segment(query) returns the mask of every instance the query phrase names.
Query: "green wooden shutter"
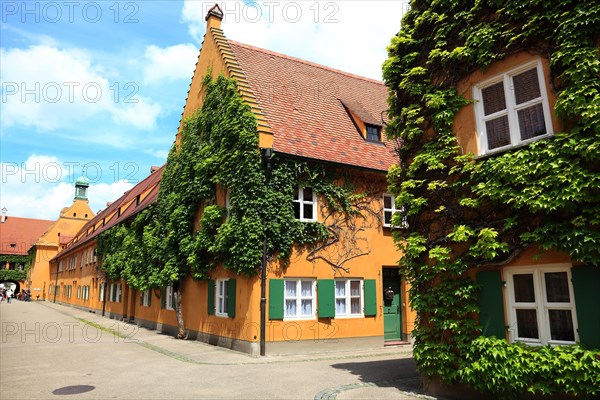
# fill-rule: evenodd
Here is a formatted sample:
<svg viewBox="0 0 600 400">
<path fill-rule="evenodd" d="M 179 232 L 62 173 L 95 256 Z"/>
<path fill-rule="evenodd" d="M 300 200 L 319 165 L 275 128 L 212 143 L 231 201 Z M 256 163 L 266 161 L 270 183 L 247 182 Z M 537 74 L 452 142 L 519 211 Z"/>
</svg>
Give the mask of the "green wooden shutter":
<svg viewBox="0 0 600 400">
<path fill-rule="evenodd" d="M 236 302 L 236 280 L 234 279 L 229 279 L 227 282 L 227 290 L 228 304 L 228 308 L 227 313 L 230 318 L 234 318 L 235 316 Z"/>
<path fill-rule="evenodd" d="M 284 316 L 284 279 L 269 279 L 269 320 L 282 320 Z"/>
<path fill-rule="evenodd" d="M 123 289 L 123 285 L 121 284 L 119 284 L 118 298 L 118 302 L 121 303 L 122 299 Z"/>
<path fill-rule="evenodd" d="M 140 290 L 140 306 L 143 306 L 143 302 L 144 292 Z"/>
<path fill-rule="evenodd" d="M 317 281 L 317 304 L 318 318 L 335 318 L 335 281 L 332 279 L 323 279 Z"/>
<path fill-rule="evenodd" d="M 166 289 L 167 288 L 163 287 L 161 289 L 161 298 L 160 296 L 161 304 L 161 309 L 165 309 L 166 307 Z"/>
<path fill-rule="evenodd" d="M 364 280 L 364 316 L 377 316 L 377 299 L 376 280 L 372 279 Z"/>
<path fill-rule="evenodd" d="M 480 312 L 480 323 L 482 327 L 482 335 L 491 337 L 493 336 L 502 339 L 506 339 L 506 326 L 504 318 L 503 287 L 500 271 L 482 271 L 477 273 L 476 280 L 479 286 L 478 301 Z"/>
<path fill-rule="evenodd" d="M 211 280 L 208 280 L 207 285 L 208 285 L 207 296 L 207 311 L 209 315 L 214 315 L 215 311 L 215 281 Z"/>
<path fill-rule="evenodd" d="M 152 306 L 151 305 L 151 300 L 153 296 L 153 290 L 149 289 L 148 290 L 148 307 Z"/>
<path fill-rule="evenodd" d="M 600 267 L 584 266 L 572 267 L 572 280 L 575 300 L 578 330 L 580 342 L 591 348 L 600 349 Z"/>
</svg>

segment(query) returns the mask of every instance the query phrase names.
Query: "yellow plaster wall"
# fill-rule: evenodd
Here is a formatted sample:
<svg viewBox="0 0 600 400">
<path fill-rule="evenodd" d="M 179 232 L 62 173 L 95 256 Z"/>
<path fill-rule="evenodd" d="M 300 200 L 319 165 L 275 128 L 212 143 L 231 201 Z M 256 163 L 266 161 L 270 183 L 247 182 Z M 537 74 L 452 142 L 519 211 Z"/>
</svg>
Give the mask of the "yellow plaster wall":
<svg viewBox="0 0 600 400">
<path fill-rule="evenodd" d="M 28 286 L 32 292 L 32 295 L 35 300 L 37 294 L 40 294 L 40 299 L 47 297 L 47 289 L 52 280 L 49 261 L 58 254 L 59 249 L 60 235 L 65 236 L 74 236 L 84 226 L 86 222 L 93 218 L 95 214 L 90 208 L 87 200 L 76 199 L 71 206 L 63 208 L 56 222 L 50 227 L 46 233 L 39 238 L 35 245 L 36 251 L 36 256 L 32 263 L 30 273 L 30 278 Z M 44 286 L 46 290 L 44 295 Z"/>
</svg>

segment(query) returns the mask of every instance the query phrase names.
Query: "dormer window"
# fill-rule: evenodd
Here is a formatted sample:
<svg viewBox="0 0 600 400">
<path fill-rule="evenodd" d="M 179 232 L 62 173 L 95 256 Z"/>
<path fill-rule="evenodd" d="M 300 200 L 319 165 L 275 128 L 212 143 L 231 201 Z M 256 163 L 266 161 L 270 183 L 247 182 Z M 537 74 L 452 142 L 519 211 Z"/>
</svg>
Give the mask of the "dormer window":
<svg viewBox="0 0 600 400">
<path fill-rule="evenodd" d="M 139 206 L 141 201 L 141 195 L 138 194 L 136 197 L 136 206 Z"/>
<path fill-rule="evenodd" d="M 381 127 L 375 125 L 367 124 L 366 125 L 366 136 L 367 140 L 380 142 L 381 140 Z"/>
</svg>

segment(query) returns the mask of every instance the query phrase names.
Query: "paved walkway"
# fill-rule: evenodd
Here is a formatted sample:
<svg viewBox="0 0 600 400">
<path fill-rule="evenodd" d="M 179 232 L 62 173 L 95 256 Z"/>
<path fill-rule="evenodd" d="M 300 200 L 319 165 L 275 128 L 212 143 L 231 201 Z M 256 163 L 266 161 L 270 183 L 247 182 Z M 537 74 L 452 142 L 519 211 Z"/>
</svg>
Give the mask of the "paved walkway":
<svg viewBox="0 0 600 400">
<path fill-rule="evenodd" d="M 46 302 L 23 303 L 15 300 L 12 304 L 1 303 L 0 399 L 53 398 L 66 394 L 72 398 L 245 398 L 346 399 L 400 399 L 431 398 L 420 393 L 421 384 L 408 345 L 356 351 L 284 355 L 271 355 L 256 357 L 195 341 L 182 341 L 166 335 L 81 310 Z"/>
</svg>

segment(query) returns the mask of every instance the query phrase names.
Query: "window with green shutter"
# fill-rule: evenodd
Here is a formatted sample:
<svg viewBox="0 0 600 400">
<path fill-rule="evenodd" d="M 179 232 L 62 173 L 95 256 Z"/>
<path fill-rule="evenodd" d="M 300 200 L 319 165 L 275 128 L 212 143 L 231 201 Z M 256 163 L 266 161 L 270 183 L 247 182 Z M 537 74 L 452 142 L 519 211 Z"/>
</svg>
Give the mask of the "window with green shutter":
<svg viewBox="0 0 600 400">
<path fill-rule="evenodd" d="M 166 307 L 166 289 L 167 288 L 163 287 L 161 289 L 160 301 L 161 299 L 161 306 L 160 304 L 161 309 L 165 309 Z"/>
<path fill-rule="evenodd" d="M 500 271 L 482 271 L 477 273 L 476 280 L 479 286 L 478 301 L 480 312 L 480 323 L 482 327 L 482 336 L 493 336 L 502 339 L 506 339 L 506 326 L 504 318 L 503 288 L 503 284 Z"/>
<path fill-rule="evenodd" d="M 335 281 L 332 279 L 321 279 L 317 281 L 317 310 L 318 318 L 335 318 Z"/>
<path fill-rule="evenodd" d="M 591 348 L 600 349 L 600 267 L 584 266 L 572 267 L 572 281 L 575 300 L 579 339 L 581 343 Z"/>
<path fill-rule="evenodd" d="M 214 315 L 215 311 L 215 281 L 212 280 L 208 280 L 207 285 L 208 285 L 207 290 L 207 311 L 209 315 Z"/>
<path fill-rule="evenodd" d="M 282 320 L 284 317 L 284 279 L 269 279 L 269 320 Z"/>
<path fill-rule="evenodd" d="M 227 313 L 230 318 L 234 318 L 235 316 L 236 302 L 236 280 L 234 279 L 230 279 L 226 282 L 228 282 L 227 287 Z"/>
<path fill-rule="evenodd" d="M 377 299 L 376 280 L 372 279 L 364 280 L 364 316 L 377 316 Z"/>
</svg>

